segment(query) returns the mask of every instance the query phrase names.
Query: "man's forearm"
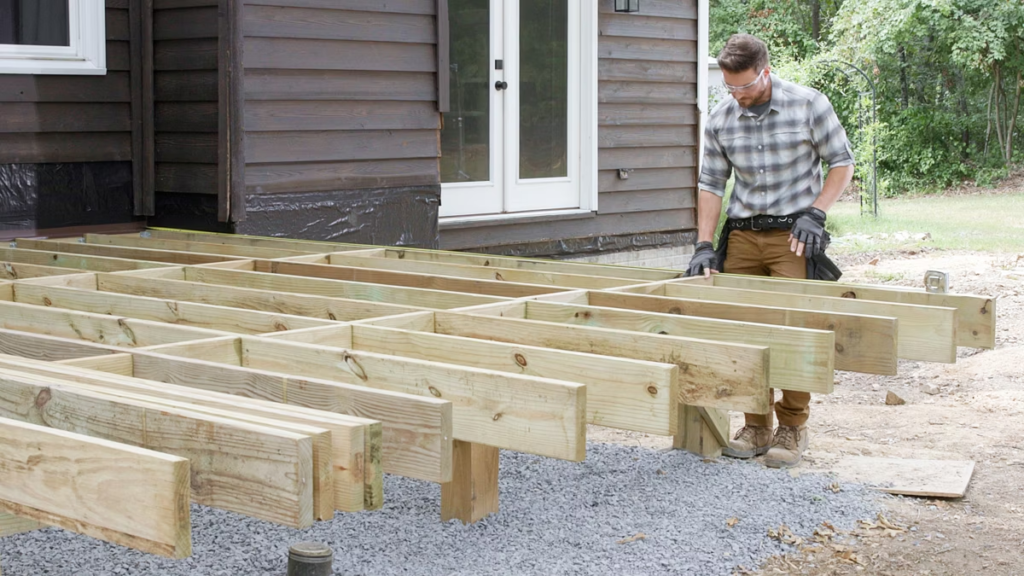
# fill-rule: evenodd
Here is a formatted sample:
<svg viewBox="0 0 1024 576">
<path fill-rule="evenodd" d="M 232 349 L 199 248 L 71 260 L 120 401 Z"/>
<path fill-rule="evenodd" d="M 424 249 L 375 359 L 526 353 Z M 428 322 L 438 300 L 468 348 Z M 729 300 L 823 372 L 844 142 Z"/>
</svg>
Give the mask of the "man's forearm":
<svg viewBox="0 0 1024 576">
<path fill-rule="evenodd" d="M 722 198 L 706 190 L 701 190 L 699 194 L 698 203 L 698 242 L 713 242 L 714 235 L 721 214 L 722 206 Z"/>
<path fill-rule="evenodd" d="M 847 165 L 830 169 L 823 186 L 822 191 L 817 199 L 812 206 L 826 212 L 835 204 L 851 181 L 854 173 L 854 165 Z"/>
</svg>

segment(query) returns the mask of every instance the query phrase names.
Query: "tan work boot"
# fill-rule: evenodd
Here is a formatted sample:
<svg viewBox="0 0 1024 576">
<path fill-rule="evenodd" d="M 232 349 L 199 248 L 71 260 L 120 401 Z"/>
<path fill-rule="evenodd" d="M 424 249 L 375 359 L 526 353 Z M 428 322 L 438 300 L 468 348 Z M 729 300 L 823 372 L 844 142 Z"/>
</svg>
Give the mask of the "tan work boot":
<svg viewBox="0 0 1024 576">
<path fill-rule="evenodd" d="M 765 457 L 765 465 L 774 468 L 788 468 L 796 465 L 801 461 L 803 453 L 808 446 L 809 436 L 806 425 L 795 427 L 780 425 L 776 430 L 771 448 Z"/>
<path fill-rule="evenodd" d="M 747 459 L 764 454 L 769 451 L 772 440 L 772 429 L 768 427 L 746 425 L 738 431 L 734 438 L 727 446 L 722 448 L 722 455 L 735 458 Z"/>
</svg>

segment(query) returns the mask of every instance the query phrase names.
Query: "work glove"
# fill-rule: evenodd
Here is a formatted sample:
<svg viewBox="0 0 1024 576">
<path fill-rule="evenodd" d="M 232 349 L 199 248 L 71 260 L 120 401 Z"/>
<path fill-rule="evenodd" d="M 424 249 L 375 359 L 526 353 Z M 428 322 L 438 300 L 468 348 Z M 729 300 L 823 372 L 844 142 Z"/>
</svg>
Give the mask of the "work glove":
<svg viewBox="0 0 1024 576">
<path fill-rule="evenodd" d="M 699 275 L 709 276 L 711 271 L 719 272 L 719 263 L 712 242 L 705 241 L 696 243 L 694 254 L 689 264 L 686 274 L 687 277 Z"/>
<path fill-rule="evenodd" d="M 811 206 L 797 218 L 791 230 L 790 240 L 792 244 L 791 249 L 798 256 L 803 255 L 810 258 L 823 253 L 827 245 L 825 238 L 825 226 L 826 216 L 825 212 Z"/>
</svg>

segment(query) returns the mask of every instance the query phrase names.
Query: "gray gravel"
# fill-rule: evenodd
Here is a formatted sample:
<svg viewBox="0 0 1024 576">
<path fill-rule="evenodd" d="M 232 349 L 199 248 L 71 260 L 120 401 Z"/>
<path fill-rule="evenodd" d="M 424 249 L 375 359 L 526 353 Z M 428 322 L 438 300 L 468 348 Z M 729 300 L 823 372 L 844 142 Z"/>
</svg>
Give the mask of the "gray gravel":
<svg viewBox="0 0 1024 576">
<path fill-rule="evenodd" d="M 301 532 L 227 512 L 194 505 L 192 509 L 194 556 L 178 561 L 162 559 L 53 528 L 0 539 L 0 558 L 5 576 L 48 575 L 285 576 L 288 545 L 301 540 L 325 541 L 335 550 L 335 574 L 642 574 L 731 575 L 737 566 L 755 567 L 767 557 L 788 551 L 790 547 L 768 537 L 767 530 L 786 523 L 796 535 L 807 537 L 825 520 L 842 530 L 853 528 L 857 520 L 874 518 L 882 503 L 876 493 L 855 485 L 844 485 L 838 494 L 826 487 L 835 480 L 826 476 L 804 475 L 794 478 L 787 472 L 767 469 L 757 463 L 727 460 L 708 462 L 682 451 L 665 452 L 613 444 L 590 444 L 586 462 L 576 464 L 516 453 L 502 452 L 500 483 L 501 513 L 471 526 L 439 522 L 440 486 L 391 476 L 385 477 L 385 508 L 371 513 L 343 514 Z M 640 533 L 647 538 L 624 544 L 616 542 Z M 740 519 L 733 528 L 726 527 L 730 518 Z"/>
</svg>

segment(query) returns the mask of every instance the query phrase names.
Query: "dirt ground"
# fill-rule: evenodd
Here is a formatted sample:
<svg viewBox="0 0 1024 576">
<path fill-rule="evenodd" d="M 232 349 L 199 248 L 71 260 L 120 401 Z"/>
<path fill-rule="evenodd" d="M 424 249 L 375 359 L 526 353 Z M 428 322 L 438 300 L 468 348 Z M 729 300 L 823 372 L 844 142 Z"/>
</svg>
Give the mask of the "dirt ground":
<svg viewBox="0 0 1024 576">
<path fill-rule="evenodd" d="M 879 376 L 837 371 L 835 393 L 813 397 L 810 422 L 810 447 L 798 471 L 825 471 L 843 455 L 945 460 L 974 460 L 975 470 L 965 498 L 948 500 L 907 497 L 886 498 L 885 518 L 896 530 L 882 526 L 864 527 L 837 540 L 827 534 L 819 543 L 802 544 L 794 554 L 773 558 L 756 572 L 761 574 L 994 575 L 1024 575 L 1024 331 L 1024 254 L 999 254 L 924 250 L 856 255 L 836 258 L 844 272 L 843 282 L 921 286 L 925 270 L 936 269 L 952 273 L 951 291 L 997 297 L 997 342 L 994 350 L 959 348 L 956 365 L 901 361 L 898 376 Z M 662 448 L 672 445 L 669 438 L 596 428 L 590 431 L 591 439 Z M 884 404 L 888 390 L 907 400 L 905 405 L 891 406 Z M 732 414 L 733 430 L 742 425 L 742 415 Z"/>
</svg>

